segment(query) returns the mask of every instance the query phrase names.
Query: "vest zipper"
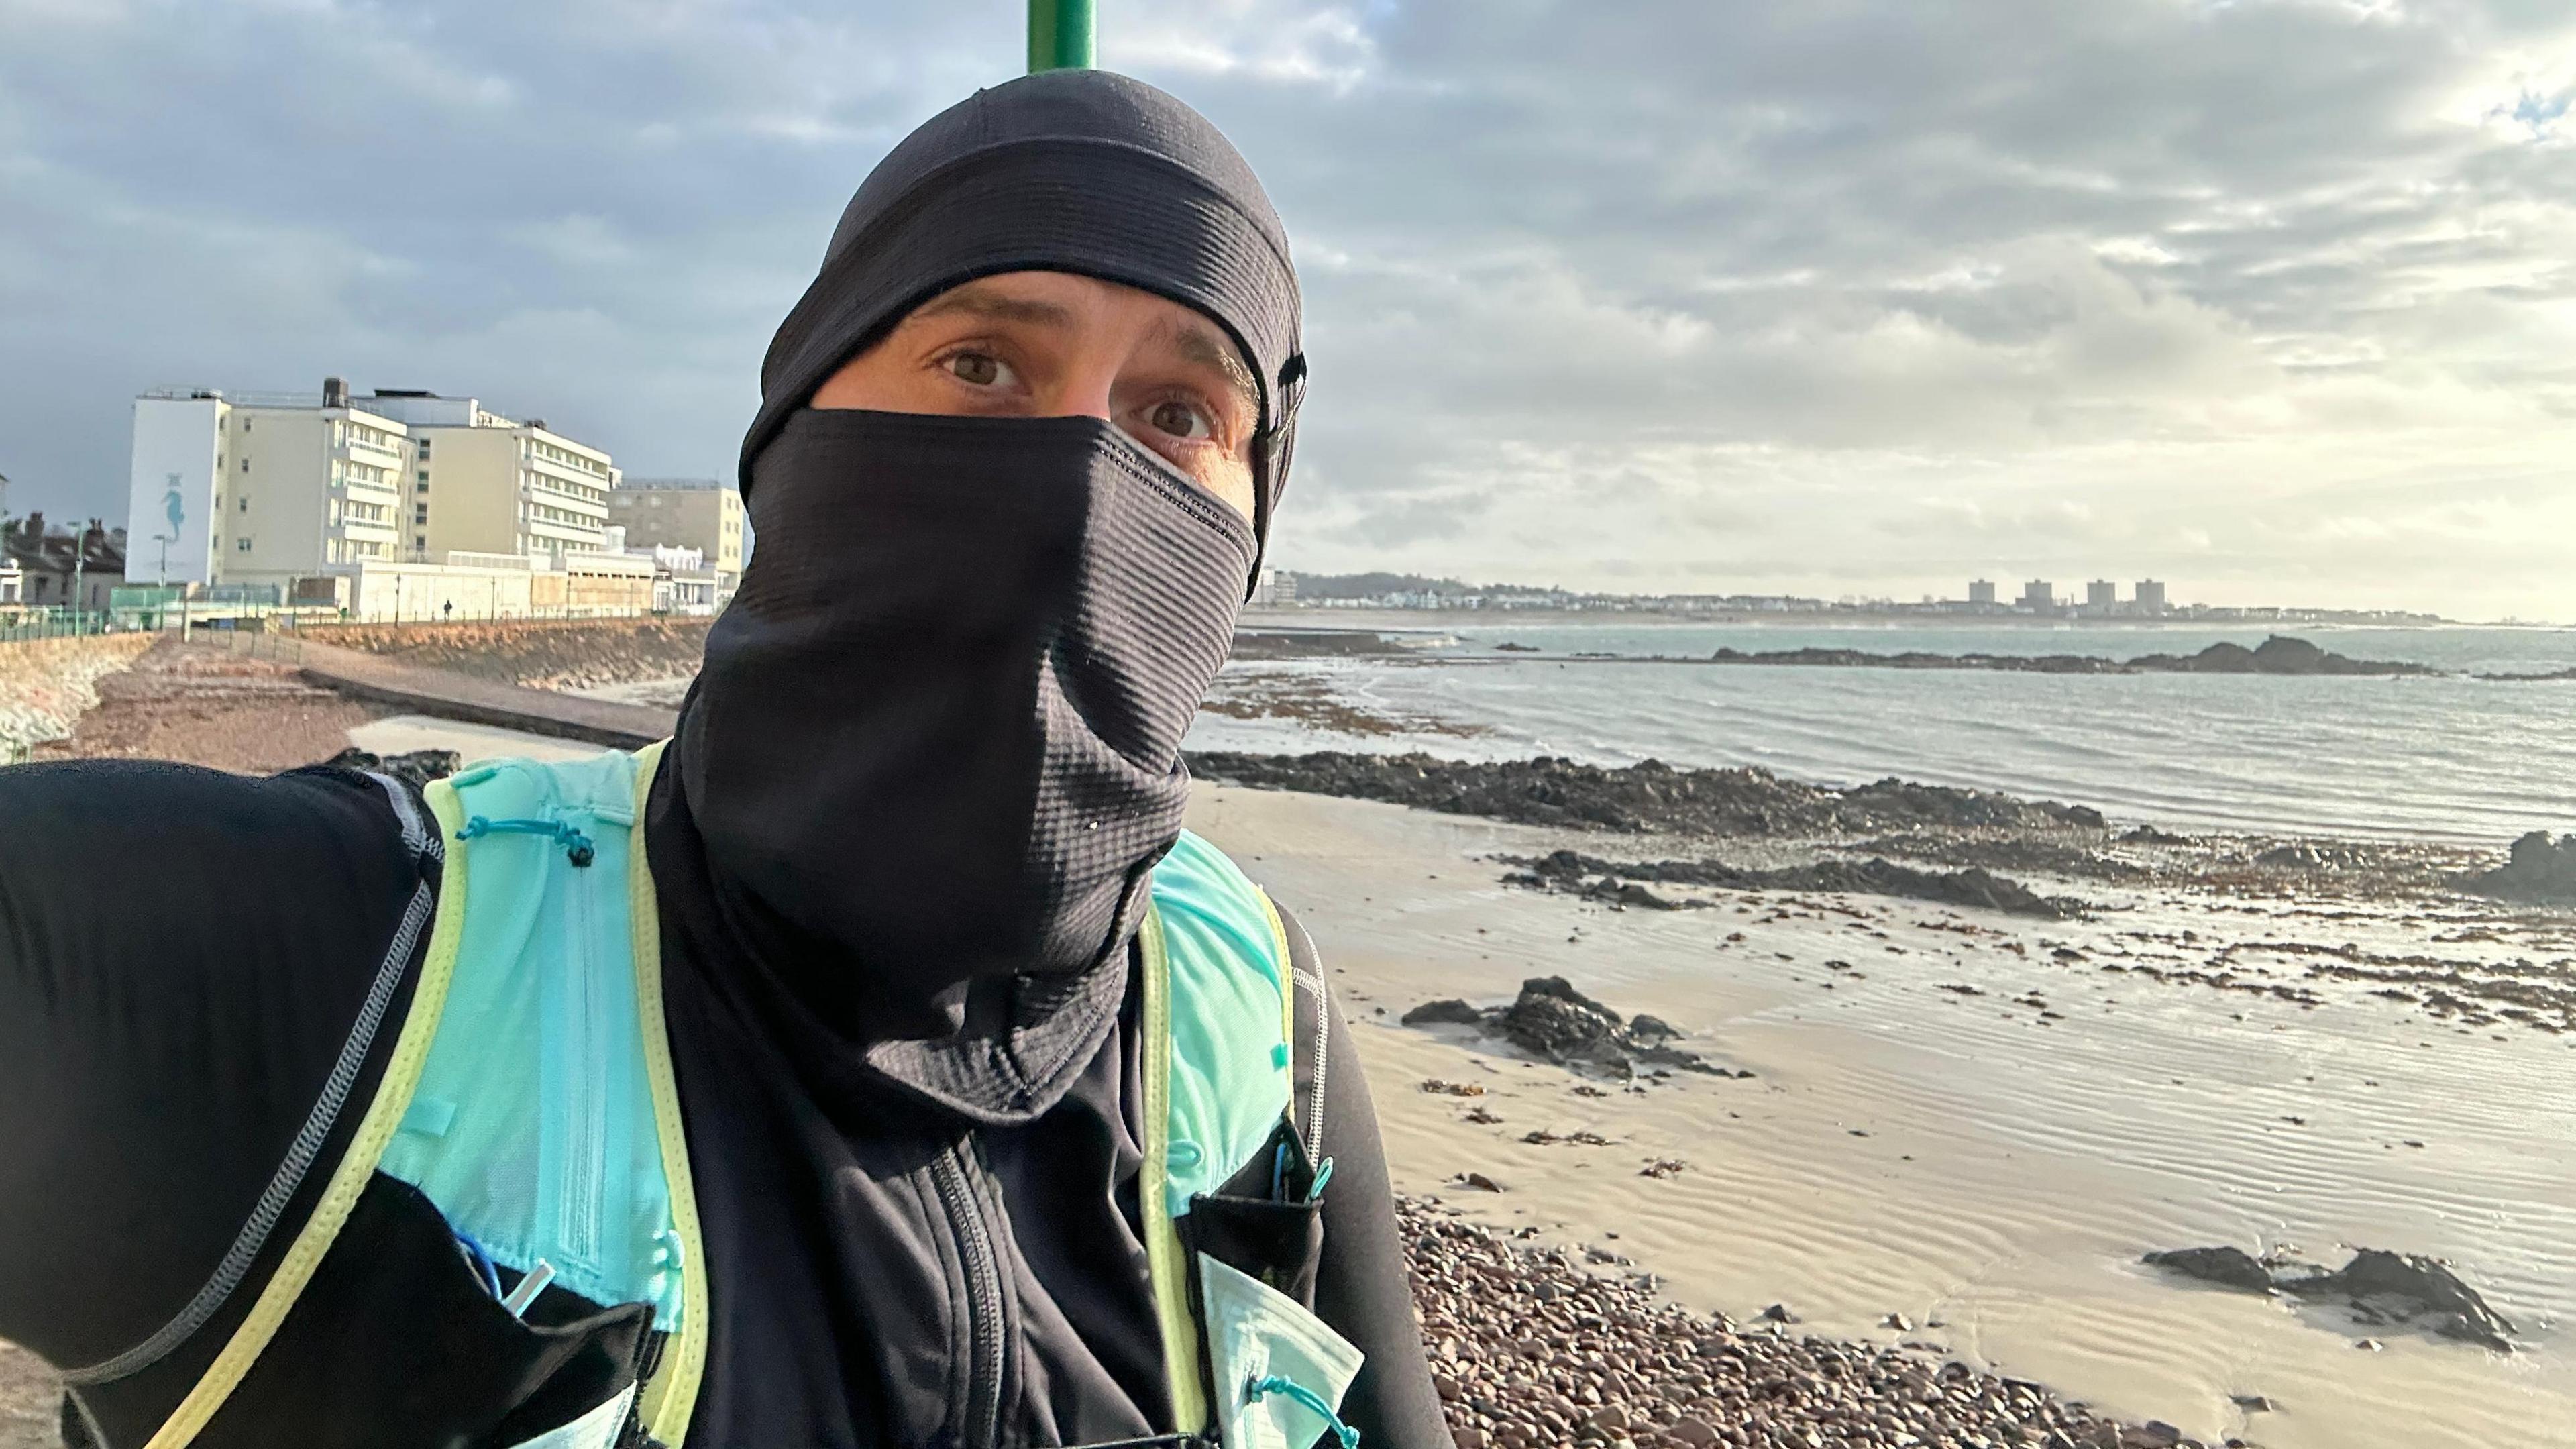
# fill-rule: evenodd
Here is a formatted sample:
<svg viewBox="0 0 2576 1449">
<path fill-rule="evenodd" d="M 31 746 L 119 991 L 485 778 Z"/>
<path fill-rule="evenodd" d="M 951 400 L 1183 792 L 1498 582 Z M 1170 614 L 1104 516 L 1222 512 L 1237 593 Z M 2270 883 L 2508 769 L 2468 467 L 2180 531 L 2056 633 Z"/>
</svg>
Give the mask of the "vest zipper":
<svg viewBox="0 0 2576 1449">
<path fill-rule="evenodd" d="M 595 1264 L 598 1257 L 600 1184 L 605 1171 L 601 1100 L 606 1090 L 600 1025 L 599 972 L 590 888 L 592 871 L 574 872 L 566 911 L 574 969 L 562 1029 L 573 1109 L 565 1126 L 565 1151 L 571 1170 L 555 1179 L 565 1185 L 558 1211 L 557 1240 L 586 1264 Z"/>
<path fill-rule="evenodd" d="M 968 1174 L 975 1169 L 969 1159 L 973 1140 L 971 1135 L 933 1159 L 932 1174 L 961 1251 L 967 1286 L 967 1321 L 970 1371 L 964 1415 L 957 1444 L 963 1449 L 991 1449 L 999 1443 L 1006 1328 L 999 1266 L 993 1240 Z"/>
</svg>

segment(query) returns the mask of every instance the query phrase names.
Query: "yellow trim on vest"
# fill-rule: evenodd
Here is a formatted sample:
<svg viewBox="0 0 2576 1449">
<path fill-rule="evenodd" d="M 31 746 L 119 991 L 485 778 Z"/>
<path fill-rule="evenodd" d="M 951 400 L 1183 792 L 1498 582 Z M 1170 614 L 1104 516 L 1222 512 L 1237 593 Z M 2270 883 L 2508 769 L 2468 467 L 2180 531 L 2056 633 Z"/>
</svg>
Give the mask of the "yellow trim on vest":
<svg viewBox="0 0 2576 1449">
<path fill-rule="evenodd" d="M 1139 1202 L 1151 1285 L 1160 1327 L 1176 1432 L 1197 1433 L 1207 1426 L 1209 1413 L 1201 1368 L 1200 1325 L 1189 1301 L 1187 1259 L 1170 1214 L 1167 1192 L 1171 1052 L 1169 968 L 1159 912 L 1148 910 L 1139 934 L 1142 977 L 1140 1034 L 1144 1051 L 1142 1080 L 1145 1139 L 1140 1167 Z"/>
<path fill-rule="evenodd" d="M 452 787 L 437 781 L 423 793 L 447 842 L 440 897 L 428 951 L 396 1044 L 368 1110 L 315 1207 L 267 1281 L 253 1307 L 204 1374 L 147 1444 L 145 1449 L 183 1449 L 206 1427 L 269 1344 L 339 1233 L 406 1112 L 438 1026 L 457 955 L 465 886 L 464 843 L 454 838 L 462 822 Z"/>
<path fill-rule="evenodd" d="M 652 1436 L 671 1447 L 683 1444 L 702 1381 L 709 1335 L 709 1281 L 664 1008 L 660 921 L 646 843 L 646 821 L 650 790 L 668 741 L 646 747 L 636 755 L 634 817 L 630 853 L 631 918 L 642 1045 L 674 1228 L 681 1242 L 682 1318 L 652 1379 L 640 1390 L 638 1416 Z"/>
<path fill-rule="evenodd" d="M 1282 1007 L 1282 1041 L 1287 1043 L 1293 1059 L 1298 1040 L 1296 1028 L 1294 967 L 1284 923 L 1274 902 L 1264 889 L 1254 886 L 1254 893 L 1260 902 L 1277 951 L 1278 978 Z M 1296 1104 L 1293 1074 L 1291 1081 L 1289 1113 L 1291 1124 L 1296 1124 Z"/>
</svg>

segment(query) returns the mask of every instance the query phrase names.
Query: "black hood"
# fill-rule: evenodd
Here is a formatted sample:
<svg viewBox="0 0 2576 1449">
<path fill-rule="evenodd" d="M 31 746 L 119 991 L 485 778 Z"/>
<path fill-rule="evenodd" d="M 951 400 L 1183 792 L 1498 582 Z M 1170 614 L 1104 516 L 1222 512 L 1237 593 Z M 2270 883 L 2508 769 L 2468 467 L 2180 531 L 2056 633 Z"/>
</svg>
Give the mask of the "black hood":
<svg viewBox="0 0 2576 1449">
<path fill-rule="evenodd" d="M 1211 123 L 1177 98 L 1139 81 L 1095 70 L 1056 70 L 984 90 L 926 122 L 880 162 L 844 209 L 817 276 L 780 326 L 763 361 L 761 407 L 740 451 L 739 482 L 750 497 L 760 455 L 826 379 L 925 300 L 974 278 L 1020 270 L 1058 270 L 1125 284 L 1194 307 L 1225 327 L 1242 350 L 1260 390 L 1261 423 L 1254 447 L 1256 541 L 1266 546 L 1269 519 L 1284 488 L 1306 368 L 1300 342 L 1300 296 L 1284 229 L 1247 162 Z"/>
</svg>

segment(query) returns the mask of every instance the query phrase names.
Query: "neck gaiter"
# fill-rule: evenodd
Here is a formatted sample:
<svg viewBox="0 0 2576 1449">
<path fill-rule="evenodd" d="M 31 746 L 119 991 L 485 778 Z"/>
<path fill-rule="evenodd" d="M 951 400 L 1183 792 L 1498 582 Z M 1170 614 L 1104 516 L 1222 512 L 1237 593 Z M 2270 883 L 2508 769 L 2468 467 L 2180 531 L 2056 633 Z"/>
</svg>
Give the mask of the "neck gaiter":
<svg viewBox="0 0 2576 1449">
<path fill-rule="evenodd" d="M 1091 418 L 976 418 L 810 409 L 794 413 L 760 457 L 750 506 L 760 542 L 732 605 L 716 624 L 674 748 L 681 792 L 736 919 L 809 1008 L 871 1042 L 953 1034 L 971 1022 L 1005 1036 L 1030 1007 L 1015 990 L 969 991 L 971 983 L 1026 981 L 1057 999 L 1122 947 L 1139 918 L 1147 872 L 1178 836 L 1188 789 L 1179 744 L 1227 650 L 1255 540 L 1247 522 L 1106 422 Z M 1115 1014 L 1115 981 L 1093 996 Z"/>
</svg>

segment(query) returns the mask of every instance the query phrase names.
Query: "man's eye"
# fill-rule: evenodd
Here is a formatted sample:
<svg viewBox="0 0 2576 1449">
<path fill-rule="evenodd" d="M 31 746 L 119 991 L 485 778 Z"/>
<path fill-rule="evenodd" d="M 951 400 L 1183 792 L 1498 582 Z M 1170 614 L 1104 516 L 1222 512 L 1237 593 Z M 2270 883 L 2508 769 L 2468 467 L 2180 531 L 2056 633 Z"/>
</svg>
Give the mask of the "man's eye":
<svg viewBox="0 0 2576 1449">
<path fill-rule="evenodd" d="M 1011 369 L 998 359 L 988 354 L 966 351 L 953 354 L 945 360 L 946 368 L 960 380 L 974 387 L 992 387 L 1011 377 Z"/>
<path fill-rule="evenodd" d="M 1184 402 L 1166 401 L 1153 406 L 1147 420 L 1156 430 L 1177 438 L 1203 440 L 1213 435 L 1206 416 L 1198 409 Z"/>
</svg>

